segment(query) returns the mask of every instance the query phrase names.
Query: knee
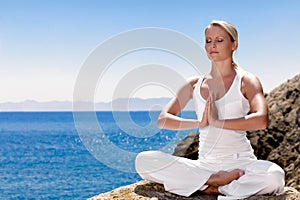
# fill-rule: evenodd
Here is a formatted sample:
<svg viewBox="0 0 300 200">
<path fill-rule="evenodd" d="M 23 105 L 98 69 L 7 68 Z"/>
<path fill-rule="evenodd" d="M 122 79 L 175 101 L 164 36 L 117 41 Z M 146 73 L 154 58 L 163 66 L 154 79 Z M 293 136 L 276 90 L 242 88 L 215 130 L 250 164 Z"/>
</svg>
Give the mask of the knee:
<svg viewBox="0 0 300 200">
<path fill-rule="evenodd" d="M 285 174 L 283 170 L 278 166 L 277 169 L 270 172 L 265 176 L 265 183 L 266 189 L 268 192 L 269 193 L 279 193 L 283 192 L 285 184 Z"/>
<path fill-rule="evenodd" d="M 157 151 L 144 151 L 146 152 L 142 152 L 137 155 L 135 161 L 135 167 L 137 172 L 140 173 L 140 174 L 149 170 L 153 167 L 151 167 L 153 163 L 156 159 L 160 157 L 161 152 Z"/>
<path fill-rule="evenodd" d="M 143 163 L 147 160 L 147 152 L 141 152 L 138 154 L 137 155 L 135 159 L 135 166 L 137 171 L 139 172 L 141 167 L 142 165 L 143 167 Z"/>
<path fill-rule="evenodd" d="M 272 194 L 279 193 L 283 191 L 284 190 L 285 180 L 285 174 L 282 168 L 276 164 L 269 161 L 267 161 L 259 160 L 252 165 L 248 167 L 247 172 L 250 174 L 256 174 L 256 177 L 259 178 L 259 181 L 263 189 L 258 193 L 261 194 L 268 194 L 266 193 Z"/>
<path fill-rule="evenodd" d="M 137 154 L 135 161 L 136 164 L 138 164 L 151 161 L 155 160 L 155 159 L 160 157 L 162 153 L 163 152 L 155 151 L 146 151 L 142 152 L 139 152 L 141 153 Z"/>
</svg>

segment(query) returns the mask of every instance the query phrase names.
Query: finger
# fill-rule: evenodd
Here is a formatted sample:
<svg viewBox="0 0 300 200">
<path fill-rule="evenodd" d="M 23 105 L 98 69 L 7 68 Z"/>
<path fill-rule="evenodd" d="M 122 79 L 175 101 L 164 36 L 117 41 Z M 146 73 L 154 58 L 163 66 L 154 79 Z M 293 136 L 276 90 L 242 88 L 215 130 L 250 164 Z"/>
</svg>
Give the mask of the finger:
<svg viewBox="0 0 300 200">
<path fill-rule="evenodd" d="M 201 124 L 199 125 L 204 127 L 208 125 L 209 124 L 208 121 L 208 107 L 209 109 L 208 101 L 205 106 L 204 113 L 203 111 L 202 119 L 200 123 Z"/>
<path fill-rule="evenodd" d="M 210 102 L 211 102 L 209 97 L 208 96 L 205 106 L 205 111 L 207 108 L 208 110 L 210 106 Z"/>
<path fill-rule="evenodd" d="M 210 93 L 210 97 L 211 101 L 213 101 L 214 103 L 215 99 L 215 94 L 212 90 Z"/>
<path fill-rule="evenodd" d="M 202 119 L 203 122 L 207 122 L 208 120 L 208 112 L 207 108 L 206 108 L 203 114 Z"/>
<path fill-rule="evenodd" d="M 210 106 L 210 102 L 208 98 L 205 105 L 204 113 L 205 112 L 207 112 L 208 111 Z"/>
<path fill-rule="evenodd" d="M 211 102 L 209 99 L 207 106 L 206 111 L 207 109 L 207 117 L 208 123 L 210 121 L 212 112 L 212 107 Z"/>
<path fill-rule="evenodd" d="M 211 110 L 210 103 L 208 103 L 208 104 L 205 110 L 206 110 L 206 118 L 208 124 L 210 120 L 210 118 L 211 113 L 210 110 Z"/>
<path fill-rule="evenodd" d="M 211 100 L 210 93 L 209 94 L 206 100 L 206 103 L 210 101 Z"/>
</svg>

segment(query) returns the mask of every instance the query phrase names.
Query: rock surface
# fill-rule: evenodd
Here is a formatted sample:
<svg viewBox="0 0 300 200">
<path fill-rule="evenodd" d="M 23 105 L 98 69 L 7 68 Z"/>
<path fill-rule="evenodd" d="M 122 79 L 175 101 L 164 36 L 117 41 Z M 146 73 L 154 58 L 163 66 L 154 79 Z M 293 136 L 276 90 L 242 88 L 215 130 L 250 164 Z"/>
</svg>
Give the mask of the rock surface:
<svg viewBox="0 0 300 200">
<path fill-rule="evenodd" d="M 268 128 L 264 130 L 248 132 L 248 137 L 254 149 L 255 153 L 258 158 L 272 161 L 280 165 L 284 170 L 286 174 L 286 186 L 284 192 L 276 196 L 254 196 L 246 199 L 249 200 L 300 200 L 300 194 L 299 192 L 300 188 L 300 130 L 299 126 L 300 122 L 299 114 L 300 116 L 300 73 L 294 77 L 273 90 L 268 94 L 266 94 L 266 98 L 269 108 L 269 124 Z M 203 195 L 196 193 L 189 198 L 176 195 L 165 191 L 162 185 L 143 180 L 134 184 L 118 188 L 110 192 L 104 193 L 91 198 L 89 200 L 109 200 L 113 199 L 118 200 L 185 200 L 191 199 L 196 200 L 215 200 L 216 196 Z M 186 157 L 192 159 L 197 159 L 198 155 L 199 133 L 191 133 L 182 141 L 177 146 L 173 154 L 179 156 Z"/>
<path fill-rule="evenodd" d="M 106 193 L 101 194 L 93 197 L 87 200 L 217 200 L 217 196 L 213 195 L 203 195 L 199 193 L 196 193 L 189 197 L 185 197 L 170 193 L 165 191 L 162 185 L 143 180 L 139 182 L 126 186 L 121 187 Z M 254 196 L 244 199 L 245 200 L 300 200 L 300 192 L 291 187 L 285 187 L 284 192 L 275 196 Z"/>
<path fill-rule="evenodd" d="M 282 167 L 286 173 L 286 185 L 293 187 L 300 191 L 300 118 L 300 73 L 293 78 L 282 84 L 270 92 L 266 97 L 269 108 L 269 124 L 267 129 L 258 131 L 249 132 L 248 135 L 255 152 L 258 158 L 269 160 L 276 163 Z"/>
</svg>

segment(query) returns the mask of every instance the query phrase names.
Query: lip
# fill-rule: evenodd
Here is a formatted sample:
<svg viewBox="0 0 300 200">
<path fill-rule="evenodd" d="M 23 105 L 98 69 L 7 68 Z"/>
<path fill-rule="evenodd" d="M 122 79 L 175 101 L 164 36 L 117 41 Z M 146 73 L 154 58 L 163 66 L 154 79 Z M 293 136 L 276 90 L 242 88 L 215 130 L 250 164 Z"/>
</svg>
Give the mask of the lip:
<svg viewBox="0 0 300 200">
<path fill-rule="evenodd" d="M 216 54 L 220 52 L 215 51 L 211 51 L 210 54 Z"/>
</svg>

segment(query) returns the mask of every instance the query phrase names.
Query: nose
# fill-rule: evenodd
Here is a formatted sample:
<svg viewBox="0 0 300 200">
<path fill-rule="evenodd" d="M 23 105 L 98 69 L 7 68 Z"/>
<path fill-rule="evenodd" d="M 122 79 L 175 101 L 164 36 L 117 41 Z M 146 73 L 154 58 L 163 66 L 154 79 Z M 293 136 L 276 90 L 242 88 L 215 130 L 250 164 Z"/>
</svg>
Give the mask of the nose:
<svg viewBox="0 0 300 200">
<path fill-rule="evenodd" d="M 212 48 L 216 48 L 216 42 L 213 41 L 212 44 Z"/>
</svg>

